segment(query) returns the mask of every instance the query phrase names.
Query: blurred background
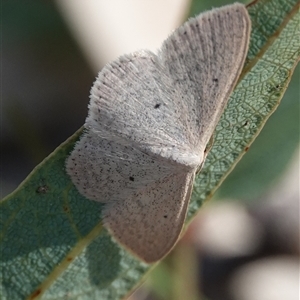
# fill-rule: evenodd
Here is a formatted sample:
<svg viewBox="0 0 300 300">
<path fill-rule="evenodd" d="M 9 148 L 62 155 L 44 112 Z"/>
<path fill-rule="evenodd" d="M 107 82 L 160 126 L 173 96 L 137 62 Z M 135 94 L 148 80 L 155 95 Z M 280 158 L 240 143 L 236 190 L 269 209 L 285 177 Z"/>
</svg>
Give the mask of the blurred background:
<svg viewBox="0 0 300 300">
<path fill-rule="evenodd" d="M 109 0 L 68 0 L 46 1 L 2 0 L 1 122 L 1 175 L 0 190 L 2 198 L 11 192 L 24 180 L 31 170 L 83 124 L 86 116 L 90 89 L 98 72 L 105 64 L 123 54 L 146 48 L 156 52 L 164 39 L 189 16 L 193 16 L 205 10 L 231 3 L 236 1 L 198 0 Z M 204 299 L 211 300 L 293 300 L 299 299 L 299 83 L 300 69 L 298 65 L 282 102 L 250 149 L 223 184 L 214 197 L 199 213 L 174 251 L 148 275 L 145 283 L 130 296 L 132 300 Z"/>
</svg>

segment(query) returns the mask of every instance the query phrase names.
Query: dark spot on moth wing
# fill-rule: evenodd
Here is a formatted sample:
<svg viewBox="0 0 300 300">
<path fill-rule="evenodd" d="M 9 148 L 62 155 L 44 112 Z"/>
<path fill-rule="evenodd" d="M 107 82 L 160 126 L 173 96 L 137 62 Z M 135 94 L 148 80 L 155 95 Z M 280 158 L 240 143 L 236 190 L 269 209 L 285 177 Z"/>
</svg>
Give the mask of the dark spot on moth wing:
<svg viewBox="0 0 300 300">
<path fill-rule="evenodd" d="M 164 214 L 164 218 L 167 218 L 169 216 L 165 215 Z"/>
<path fill-rule="evenodd" d="M 218 78 L 213 78 L 213 82 L 218 82 Z"/>
<path fill-rule="evenodd" d="M 129 177 L 130 181 L 134 181 L 134 177 L 132 176 Z"/>
<path fill-rule="evenodd" d="M 156 109 L 160 107 L 162 105 L 159 103 L 155 105 L 154 108 Z"/>
</svg>

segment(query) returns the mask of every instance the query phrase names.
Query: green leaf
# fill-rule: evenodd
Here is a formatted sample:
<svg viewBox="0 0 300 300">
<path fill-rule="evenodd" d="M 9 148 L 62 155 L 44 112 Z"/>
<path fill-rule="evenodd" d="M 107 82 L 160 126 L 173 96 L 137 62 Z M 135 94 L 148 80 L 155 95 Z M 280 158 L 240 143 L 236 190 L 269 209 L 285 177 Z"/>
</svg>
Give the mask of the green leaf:
<svg viewBox="0 0 300 300">
<path fill-rule="evenodd" d="M 246 62 L 241 79 L 230 99 L 226 109 L 216 129 L 214 137 L 214 145 L 207 158 L 204 168 L 196 180 L 188 217 L 192 217 L 204 200 L 210 198 L 215 191 L 241 158 L 249 149 L 251 144 L 259 133 L 267 120 L 276 109 L 290 81 L 295 67 L 299 60 L 300 45 L 299 34 L 299 1 L 272 0 L 256 1 L 247 6 L 252 22 L 252 28 L 250 44 Z M 223 194 L 231 196 L 234 188 L 238 189 L 233 182 Z"/>
<path fill-rule="evenodd" d="M 71 182 L 65 171 L 65 161 L 82 131 L 80 129 L 40 164 L 32 172 L 18 188 L 1 202 L 1 286 L 0 293 L 3 299 L 79 299 L 120 299 L 130 292 L 132 288 L 141 282 L 143 276 L 151 267 L 139 261 L 111 239 L 110 235 L 102 226 L 100 218 L 102 205 L 86 199 L 79 194 Z M 203 171 L 197 176 L 187 218 L 193 217 L 204 201 L 210 197 L 248 148 L 263 126 L 267 119 L 277 107 L 287 87 L 295 66 L 299 59 L 299 2 L 294 0 L 268 0 L 256 2 L 248 7 L 253 26 L 250 47 L 246 65 L 240 80 L 218 125 L 214 137 L 214 144 L 208 156 Z"/>
</svg>

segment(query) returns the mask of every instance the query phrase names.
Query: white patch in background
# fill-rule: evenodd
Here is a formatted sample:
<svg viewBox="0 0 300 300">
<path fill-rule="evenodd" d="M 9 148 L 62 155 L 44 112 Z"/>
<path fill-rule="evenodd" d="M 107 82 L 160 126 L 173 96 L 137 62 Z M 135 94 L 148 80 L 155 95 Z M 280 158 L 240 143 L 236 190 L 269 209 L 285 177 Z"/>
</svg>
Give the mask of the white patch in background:
<svg viewBox="0 0 300 300">
<path fill-rule="evenodd" d="M 162 1 L 158 0 L 90 0 L 86 1 L 78 0 L 55 0 L 58 7 L 74 36 L 88 59 L 93 70 L 97 72 L 107 63 L 116 59 L 125 53 L 129 53 L 141 49 L 148 49 L 152 51 L 156 51 L 168 35 L 183 22 L 187 15 L 191 0 L 166 0 Z"/>
</svg>

